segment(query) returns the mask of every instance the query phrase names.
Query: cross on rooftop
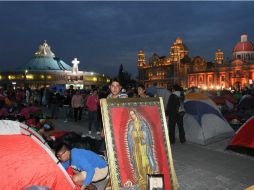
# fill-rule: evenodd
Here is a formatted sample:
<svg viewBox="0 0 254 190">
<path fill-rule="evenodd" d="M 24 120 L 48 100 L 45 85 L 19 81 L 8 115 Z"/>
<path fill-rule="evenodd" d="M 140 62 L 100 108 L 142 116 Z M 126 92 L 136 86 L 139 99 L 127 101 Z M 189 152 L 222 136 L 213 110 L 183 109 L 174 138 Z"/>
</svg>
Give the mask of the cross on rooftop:
<svg viewBox="0 0 254 190">
<path fill-rule="evenodd" d="M 73 61 L 72 59 L 73 69 L 73 73 L 76 74 L 78 73 L 78 64 L 81 62 L 77 60 L 79 59 L 75 58 L 74 59 Z"/>
</svg>

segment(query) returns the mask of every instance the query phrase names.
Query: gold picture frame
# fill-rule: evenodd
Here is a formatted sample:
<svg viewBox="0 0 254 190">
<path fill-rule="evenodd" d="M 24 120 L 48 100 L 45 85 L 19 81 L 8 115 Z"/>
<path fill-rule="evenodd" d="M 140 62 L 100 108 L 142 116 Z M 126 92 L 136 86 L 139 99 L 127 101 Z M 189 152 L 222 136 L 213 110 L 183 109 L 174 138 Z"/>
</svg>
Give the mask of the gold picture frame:
<svg viewBox="0 0 254 190">
<path fill-rule="evenodd" d="M 164 174 L 165 188 L 166 189 L 178 190 L 179 188 L 174 168 L 166 120 L 162 98 L 156 97 L 158 98 L 141 98 L 107 99 L 101 99 L 100 101 L 105 139 L 111 184 L 111 188 L 115 190 L 132 188 L 146 190 L 147 188 L 147 174 Z M 138 122 L 133 122 L 134 118 L 138 118 Z M 142 165 L 143 163 L 147 163 L 147 165 Z M 143 159 L 142 163 L 139 159 Z"/>
</svg>

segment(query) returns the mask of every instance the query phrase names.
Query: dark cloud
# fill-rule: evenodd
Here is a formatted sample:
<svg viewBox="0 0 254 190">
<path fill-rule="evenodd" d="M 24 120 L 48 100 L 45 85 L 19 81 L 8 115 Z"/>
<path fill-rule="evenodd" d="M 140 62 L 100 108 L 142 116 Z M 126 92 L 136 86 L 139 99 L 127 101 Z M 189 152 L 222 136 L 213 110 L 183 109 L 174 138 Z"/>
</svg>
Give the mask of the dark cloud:
<svg viewBox="0 0 254 190">
<path fill-rule="evenodd" d="M 89 71 L 95 71 L 106 74 L 115 75 L 118 71 L 119 65 L 123 63 L 125 70 L 130 72 L 135 76 L 137 72 L 137 51 L 143 49 L 148 57 L 155 52 L 160 55 L 168 55 L 170 47 L 175 39 L 180 36 L 189 49 L 191 56 L 199 55 L 204 56 L 206 60 L 211 61 L 217 48 L 221 48 L 225 53 L 225 57 L 230 57 L 233 46 L 240 40 L 240 35 L 244 32 L 248 34 L 250 40 L 254 42 L 254 37 L 253 12 L 254 2 L 180 2 L 119 2 L 78 2 L 0 2 L 0 19 L 1 31 L 0 40 L 1 56 L 0 64 L 3 68 L 6 64 L 10 69 L 24 63 L 31 57 L 43 40 L 47 40 L 55 54 L 66 62 L 70 64 L 72 59 L 76 56 L 81 61 L 80 68 Z"/>
</svg>

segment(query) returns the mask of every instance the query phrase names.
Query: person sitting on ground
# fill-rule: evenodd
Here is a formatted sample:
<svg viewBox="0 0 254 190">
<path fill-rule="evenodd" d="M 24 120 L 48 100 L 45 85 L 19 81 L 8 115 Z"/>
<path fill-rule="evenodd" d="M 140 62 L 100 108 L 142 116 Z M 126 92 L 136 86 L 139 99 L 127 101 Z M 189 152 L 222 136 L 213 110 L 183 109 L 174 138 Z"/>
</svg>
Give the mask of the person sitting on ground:
<svg viewBox="0 0 254 190">
<path fill-rule="evenodd" d="M 29 111 L 30 116 L 37 117 L 41 117 L 41 116 L 43 113 L 41 109 L 40 107 L 39 109 L 38 103 L 36 100 L 34 103 L 29 105 L 28 109 L 28 113 Z"/>
<path fill-rule="evenodd" d="M 26 125 L 30 126 L 30 127 L 34 128 L 34 130 L 38 131 L 42 126 L 40 122 L 40 118 L 38 117 L 33 117 L 26 120 Z"/>
<path fill-rule="evenodd" d="M 20 115 L 24 117 L 26 121 L 27 120 L 31 117 L 30 116 L 29 107 L 24 105 L 21 105 L 21 108 Z"/>
<path fill-rule="evenodd" d="M 57 157 L 62 163 L 62 164 L 67 171 L 69 171 L 71 167 L 73 174 L 72 179 L 75 183 L 81 187 L 81 190 L 85 190 L 86 186 L 90 186 L 91 182 L 96 182 L 105 179 L 108 174 L 108 167 L 106 162 L 103 158 L 103 157 L 89 150 L 75 148 L 71 149 L 70 148 L 67 144 L 63 143 L 60 143 L 55 149 L 55 153 Z"/>
<path fill-rule="evenodd" d="M 5 119 L 8 115 L 8 111 L 6 107 L 1 107 L 0 110 L 0 119 Z"/>
</svg>

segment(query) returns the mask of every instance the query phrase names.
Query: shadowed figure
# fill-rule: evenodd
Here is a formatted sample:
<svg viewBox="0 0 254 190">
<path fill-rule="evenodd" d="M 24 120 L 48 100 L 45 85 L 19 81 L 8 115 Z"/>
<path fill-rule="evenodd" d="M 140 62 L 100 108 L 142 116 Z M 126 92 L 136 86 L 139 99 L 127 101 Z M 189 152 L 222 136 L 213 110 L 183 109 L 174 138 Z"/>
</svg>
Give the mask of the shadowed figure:
<svg viewBox="0 0 254 190">
<path fill-rule="evenodd" d="M 94 139 L 88 136 L 86 137 L 80 137 L 82 136 L 74 132 L 70 132 L 65 134 L 64 135 L 57 139 L 56 140 L 53 147 L 58 147 L 56 146 L 62 143 L 66 143 L 65 144 L 69 145 L 70 148 L 82 148 L 93 151 L 94 152 L 98 154 L 104 155 L 103 154 L 100 150 L 100 145 L 101 147 L 102 140 L 100 140 Z"/>
</svg>

